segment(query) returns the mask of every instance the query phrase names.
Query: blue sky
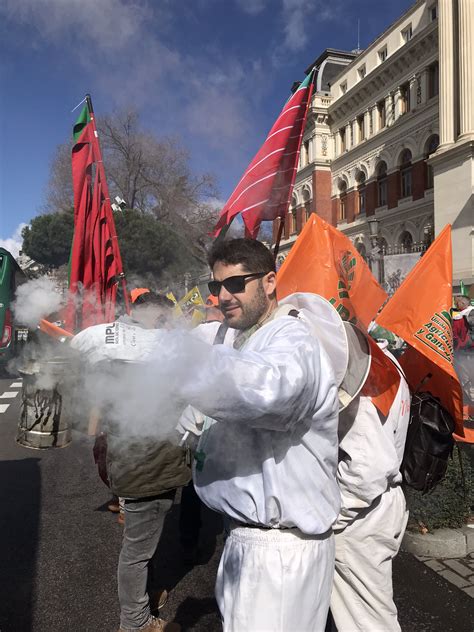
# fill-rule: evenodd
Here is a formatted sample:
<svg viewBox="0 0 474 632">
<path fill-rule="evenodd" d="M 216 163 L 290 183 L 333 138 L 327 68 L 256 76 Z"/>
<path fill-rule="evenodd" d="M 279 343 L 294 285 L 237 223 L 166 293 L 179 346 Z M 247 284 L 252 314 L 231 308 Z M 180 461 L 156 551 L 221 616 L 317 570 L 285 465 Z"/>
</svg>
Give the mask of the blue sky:
<svg viewBox="0 0 474 632">
<path fill-rule="evenodd" d="M 41 211 L 48 179 L 50 162 L 56 146 L 68 139 L 78 112 L 70 113 L 86 92 L 91 92 L 97 115 L 132 105 L 139 110 L 143 124 L 157 135 L 177 135 L 189 151 L 194 172 L 213 172 L 219 188 L 219 199 L 227 199 L 287 99 L 292 82 L 303 78 L 305 68 L 327 47 L 349 50 L 357 46 L 357 21 L 359 17 L 362 49 L 413 4 L 413 0 L 219 0 L 0 0 L 0 245 L 14 249 L 18 247 L 20 227 Z"/>
</svg>

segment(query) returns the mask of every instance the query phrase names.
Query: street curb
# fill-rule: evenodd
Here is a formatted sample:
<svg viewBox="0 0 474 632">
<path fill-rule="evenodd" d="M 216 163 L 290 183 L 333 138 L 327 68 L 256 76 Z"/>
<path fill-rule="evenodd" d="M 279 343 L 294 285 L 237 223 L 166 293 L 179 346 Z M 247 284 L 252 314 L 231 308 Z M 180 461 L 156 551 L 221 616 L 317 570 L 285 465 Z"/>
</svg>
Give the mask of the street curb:
<svg viewBox="0 0 474 632">
<path fill-rule="evenodd" d="M 423 534 L 416 532 L 407 531 L 403 539 L 401 547 L 402 550 L 418 556 L 423 556 L 437 559 L 450 558 L 463 558 L 474 552 L 474 530 L 466 526 L 459 529 L 438 529 L 431 533 Z"/>
</svg>

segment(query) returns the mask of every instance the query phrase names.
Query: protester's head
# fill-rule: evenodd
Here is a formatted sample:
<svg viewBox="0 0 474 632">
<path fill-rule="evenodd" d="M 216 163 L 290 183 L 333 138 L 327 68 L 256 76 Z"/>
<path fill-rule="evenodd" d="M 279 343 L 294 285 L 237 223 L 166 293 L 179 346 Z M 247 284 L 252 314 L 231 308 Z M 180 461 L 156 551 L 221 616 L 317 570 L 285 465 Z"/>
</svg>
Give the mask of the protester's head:
<svg viewBox="0 0 474 632">
<path fill-rule="evenodd" d="M 271 252 L 259 241 L 247 239 L 235 239 L 218 242 L 211 250 L 208 260 L 213 273 L 213 280 L 209 284 L 209 289 L 212 295 L 218 297 L 219 307 L 223 313 L 225 322 L 231 327 L 237 329 L 246 329 L 260 322 L 276 308 L 276 276 L 274 259 Z"/>
<path fill-rule="evenodd" d="M 456 296 L 454 300 L 456 308 L 461 311 L 465 309 L 470 305 L 470 301 L 469 297 L 465 296 Z"/>
<path fill-rule="evenodd" d="M 134 319 L 141 323 L 145 327 L 149 329 L 166 327 L 171 319 L 174 303 L 165 296 L 151 291 L 138 295 L 133 304 L 132 314 Z"/>
</svg>

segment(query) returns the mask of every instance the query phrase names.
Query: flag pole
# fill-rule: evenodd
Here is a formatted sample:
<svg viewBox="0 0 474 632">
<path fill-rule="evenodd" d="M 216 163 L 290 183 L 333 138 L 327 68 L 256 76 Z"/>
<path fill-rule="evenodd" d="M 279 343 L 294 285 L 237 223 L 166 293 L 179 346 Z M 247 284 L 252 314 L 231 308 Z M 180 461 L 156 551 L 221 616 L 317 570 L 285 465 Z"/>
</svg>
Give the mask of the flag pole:
<svg viewBox="0 0 474 632">
<path fill-rule="evenodd" d="M 285 223 L 285 219 L 283 217 L 279 217 L 279 225 L 277 237 L 274 248 L 274 250 L 273 254 L 275 263 L 276 263 L 277 257 L 282 236 Z"/>
<path fill-rule="evenodd" d="M 94 133 L 95 145 L 94 149 L 96 154 L 98 167 L 106 204 L 106 213 L 112 240 L 112 247 L 114 252 L 114 256 L 116 260 L 120 271 L 118 276 L 121 281 L 126 311 L 130 315 L 130 306 L 126 283 L 125 273 L 123 271 L 123 264 L 118 244 L 118 240 L 116 232 L 115 223 L 112 212 L 110 197 L 102 156 L 99 139 L 92 102 L 90 94 L 86 94 L 85 99 L 91 120 Z"/>
</svg>

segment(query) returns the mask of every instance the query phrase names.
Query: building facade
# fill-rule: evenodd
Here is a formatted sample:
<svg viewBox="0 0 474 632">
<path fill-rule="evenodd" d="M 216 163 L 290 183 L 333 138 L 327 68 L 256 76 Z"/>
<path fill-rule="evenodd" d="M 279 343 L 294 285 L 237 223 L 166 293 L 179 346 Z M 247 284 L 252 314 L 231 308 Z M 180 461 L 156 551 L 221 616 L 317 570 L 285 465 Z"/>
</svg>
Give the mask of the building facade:
<svg viewBox="0 0 474 632">
<path fill-rule="evenodd" d="M 392 291 L 447 222 L 453 225 L 453 283 L 474 283 L 474 209 L 473 202 L 474 180 L 474 0 L 419 0 L 364 51 L 346 52 L 328 49 L 308 68 L 317 67 L 318 74 L 302 145 L 298 172 L 280 251 L 283 259 L 312 211 L 347 234 L 370 264 L 375 275 Z"/>
</svg>

